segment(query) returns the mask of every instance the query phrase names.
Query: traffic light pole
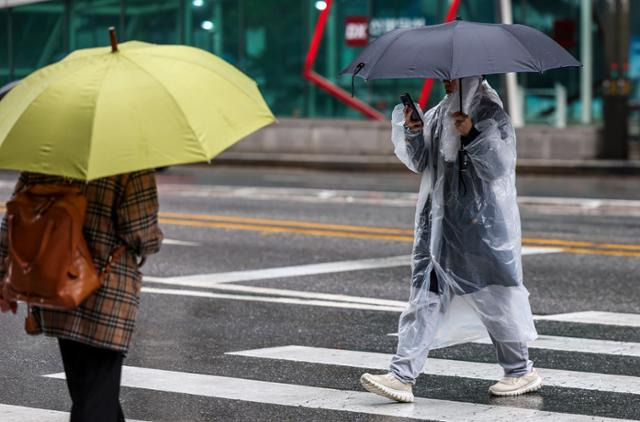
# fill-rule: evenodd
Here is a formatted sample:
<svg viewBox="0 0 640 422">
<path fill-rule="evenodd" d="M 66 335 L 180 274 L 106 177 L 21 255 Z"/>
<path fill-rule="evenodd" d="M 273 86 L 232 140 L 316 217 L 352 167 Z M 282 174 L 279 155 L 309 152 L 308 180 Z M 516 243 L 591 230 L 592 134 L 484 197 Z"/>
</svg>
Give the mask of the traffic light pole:
<svg viewBox="0 0 640 422">
<path fill-rule="evenodd" d="M 629 133 L 628 129 L 629 123 L 629 97 L 631 85 L 629 78 L 629 58 L 628 54 L 630 40 L 629 27 L 629 0 L 611 0 L 606 2 L 605 21 L 605 62 L 607 67 L 604 72 L 606 76 L 603 85 L 603 108 L 604 126 L 598 150 L 598 157 L 602 159 L 628 159 L 629 152 L 628 141 Z"/>
</svg>

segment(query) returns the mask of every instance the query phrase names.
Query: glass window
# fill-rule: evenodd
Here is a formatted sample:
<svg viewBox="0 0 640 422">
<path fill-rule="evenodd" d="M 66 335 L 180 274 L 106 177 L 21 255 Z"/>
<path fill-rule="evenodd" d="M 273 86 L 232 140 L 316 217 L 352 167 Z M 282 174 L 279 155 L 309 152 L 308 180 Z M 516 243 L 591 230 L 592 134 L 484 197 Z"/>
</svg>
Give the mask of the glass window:
<svg viewBox="0 0 640 422">
<path fill-rule="evenodd" d="M 61 59 L 66 54 L 65 41 L 65 25 L 64 2 L 60 0 L 11 8 L 11 29 L 13 73 L 14 79 L 22 78 L 39 68 Z M 1 38 L 5 39 L 4 33 Z"/>
<path fill-rule="evenodd" d="M 180 33 L 181 28 L 179 20 L 180 15 L 179 10 L 180 3 L 179 0 L 166 0 L 161 2 L 144 0 L 126 0 L 124 13 L 126 32 L 121 36 L 122 40 L 136 40 L 160 44 L 176 44 L 180 42 Z"/>
<path fill-rule="evenodd" d="M 82 1 L 72 1 L 71 5 L 69 29 L 70 35 L 70 50 L 100 46 L 105 46 L 109 44 L 109 39 L 108 28 L 112 26 L 116 28 L 118 39 L 121 41 L 126 38 L 123 33 L 123 19 L 120 0 L 84 0 Z"/>
</svg>

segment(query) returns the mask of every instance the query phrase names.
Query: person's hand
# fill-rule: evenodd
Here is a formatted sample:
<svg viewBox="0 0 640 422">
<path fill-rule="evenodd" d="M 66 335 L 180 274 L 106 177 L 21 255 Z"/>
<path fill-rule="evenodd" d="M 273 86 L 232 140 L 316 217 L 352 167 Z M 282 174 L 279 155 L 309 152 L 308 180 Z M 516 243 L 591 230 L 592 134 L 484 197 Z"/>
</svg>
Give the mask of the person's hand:
<svg viewBox="0 0 640 422">
<path fill-rule="evenodd" d="M 469 116 L 465 114 L 460 112 L 455 112 L 452 116 L 454 120 L 455 127 L 462 136 L 467 136 L 471 130 L 473 126 L 473 122 Z"/>
<path fill-rule="evenodd" d="M 417 121 L 411 119 L 412 109 L 411 107 L 407 106 L 405 106 L 404 111 L 405 122 L 405 126 L 409 128 L 412 132 L 419 132 L 422 130 L 423 124 L 421 120 L 417 120 Z"/>
<path fill-rule="evenodd" d="M 3 298 L 1 294 L 0 295 L 0 312 L 5 313 L 10 311 L 14 314 L 18 313 L 17 312 L 17 302 L 6 300 Z"/>
</svg>

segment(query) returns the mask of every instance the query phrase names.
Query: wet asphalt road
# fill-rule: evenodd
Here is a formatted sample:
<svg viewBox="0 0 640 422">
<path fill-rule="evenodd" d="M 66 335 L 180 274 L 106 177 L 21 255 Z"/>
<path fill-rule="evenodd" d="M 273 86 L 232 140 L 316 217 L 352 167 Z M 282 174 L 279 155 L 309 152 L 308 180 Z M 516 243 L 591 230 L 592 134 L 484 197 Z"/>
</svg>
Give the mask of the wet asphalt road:
<svg viewBox="0 0 640 422">
<path fill-rule="evenodd" d="M 386 401 L 356 411 L 336 410 L 321 399 L 311 403 L 274 404 L 271 399 L 255 398 L 254 390 L 277 391 L 277 384 L 249 384 L 230 397 L 207 393 L 201 385 L 187 394 L 180 387 L 192 382 L 181 373 L 219 376 L 205 380 L 224 389 L 228 380 L 250 380 L 347 391 L 363 391 L 357 382 L 363 368 L 314 363 L 302 355 L 297 361 L 230 355 L 225 353 L 292 345 L 391 354 L 394 350 L 398 311 L 351 307 L 360 297 L 400 301 L 407 299 L 409 268 L 405 265 L 349 271 L 336 269 L 321 273 L 261 275 L 265 269 L 409 255 L 414 211 L 410 194 L 417 189 L 418 179 L 407 173 L 342 173 L 296 170 L 191 167 L 173 169 L 159 175 L 163 229 L 169 242 L 144 267 L 147 291 L 143 293 L 137 332 L 126 366 L 177 372 L 170 377 L 143 387 L 122 387 L 122 403 L 128 418 L 149 421 L 293 421 L 410 420 L 411 410 L 405 410 L 405 418 L 380 415 Z M 640 218 L 626 215 L 586 214 L 551 208 L 544 211 L 522 207 L 524 246 L 556 248 L 555 253 L 535 253 L 523 257 L 525 277 L 534 314 L 545 315 L 587 311 L 640 314 Z M 447 401 L 481 404 L 513 409 L 531 409 L 568 414 L 640 420 L 640 391 L 614 392 L 612 388 L 576 388 L 548 386 L 533 394 L 517 398 L 490 398 L 486 392 L 491 380 L 462 376 L 422 375 L 414 389 L 416 396 Z M 65 411 L 71 406 L 63 380 L 42 377 L 62 370 L 55 340 L 23 335 L 20 318 L 0 315 L 0 404 Z M 622 376 L 620 384 L 640 385 L 640 352 L 640 328 L 632 325 L 613 326 L 596 323 L 537 321 L 540 334 L 565 338 L 625 342 L 618 348 L 636 352 L 595 352 L 585 345 L 573 350 L 531 348 L 531 356 L 538 368 Z M 519 195 L 565 198 L 602 198 L 640 200 L 639 178 L 519 177 Z M 431 357 L 459 362 L 496 363 L 491 345 L 463 344 L 432 352 Z M 242 291 L 185 285 L 186 276 L 233 272 L 240 280 L 224 286 L 246 286 Z M 12 174 L 0 175 L 2 201 L 9 197 Z M 314 294 L 349 295 L 347 302 Z M 456 405 L 447 409 L 449 420 L 456 420 Z M 364 359 L 360 366 L 377 370 Z"/>
</svg>

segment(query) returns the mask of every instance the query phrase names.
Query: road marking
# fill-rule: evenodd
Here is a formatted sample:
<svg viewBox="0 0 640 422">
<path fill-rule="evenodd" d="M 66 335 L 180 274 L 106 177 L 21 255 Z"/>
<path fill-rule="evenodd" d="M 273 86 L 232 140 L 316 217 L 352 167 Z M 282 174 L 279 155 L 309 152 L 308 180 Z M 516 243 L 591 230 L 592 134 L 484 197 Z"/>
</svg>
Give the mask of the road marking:
<svg viewBox="0 0 640 422">
<path fill-rule="evenodd" d="M 263 280 L 324 274 L 405 266 L 410 267 L 410 255 L 388 257 L 323 263 L 261 269 L 257 270 L 238 271 L 176 277 L 157 277 L 149 276 L 145 277 L 146 281 L 192 287 L 199 287 L 210 288 L 222 283 Z M 553 253 L 562 252 L 557 248 L 522 247 L 522 255 Z"/>
<path fill-rule="evenodd" d="M 141 291 L 145 293 L 220 299 L 301 305 L 308 306 L 333 307 L 346 309 L 369 310 L 400 313 L 405 310 L 407 303 L 402 301 L 355 296 L 319 293 L 283 289 L 261 288 L 249 286 L 219 284 L 210 287 L 214 289 L 251 293 L 246 295 L 237 295 L 178 289 L 160 289 L 148 287 L 143 287 Z M 569 347 L 580 347 L 569 337 L 556 337 L 554 344 L 549 341 L 555 337 L 547 336 L 540 336 L 546 338 L 544 346 L 537 346 L 536 342 L 529 343 L 531 348 L 550 348 L 557 344 L 562 345 L 566 343 L 566 348 L 560 348 L 556 350 L 580 351 L 586 353 L 608 353 L 612 350 L 621 352 L 625 355 L 629 353 L 638 353 L 640 343 L 629 343 L 601 340 L 590 340 L 590 344 L 583 347 L 590 347 L 595 343 L 600 351 L 584 350 L 574 350 Z M 630 314 L 600 313 L 604 314 L 611 314 L 602 319 L 597 317 L 585 318 L 564 316 L 569 314 L 547 315 L 542 316 L 534 315 L 534 320 L 554 320 L 567 322 L 600 324 L 605 325 L 636 326 L 638 315 Z M 620 322 L 616 324 L 608 324 L 615 319 L 615 315 L 628 315 L 629 319 Z M 397 336 L 397 333 L 390 333 L 389 336 Z M 257 295 L 258 292 L 269 296 L 263 296 Z M 632 321 L 624 325 L 624 321 Z M 490 342 L 482 340 L 482 344 Z"/>
<path fill-rule="evenodd" d="M 262 280 L 334 273 L 352 271 L 357 271 L 410 265 L 410 257 L 406 255 L 390 257 L 355 260 L 302 265 L 254 270 L 229 272 L 166 278 L 152 277 L 144 277 L 150 281 L 160 281 L 169 284 L 183 285 L 194 287 L 209 287 L 221 283 Z"/>
<path fill-rule="evenodd" d="M 401 312 L 406 306 L 406 302 L 402 301 L 338 294 L 320 293 L 294 290 L 267 288 L 229 284 L 217 284 L 206 287 L 213 289 L 218 290 L 275 296 L 284 297 L 308 299 L 316 299 L 326 301 L 367 304 L 395 307 Z M 154 283 L 163 284 L 176 285 L 171 281 L 158 281 L 159 279 L 155 279 Z M 182 286 L 192 286 L 192 283 L 183 283 Z M 203 286 L 193 286 L 197 288 Z"/>
<path fill-rule="evenodd" d="M 213 222 L 206 222 L 194 220 L 187 220 L 160 218 L 159 223 L 166 224 L 195 227 L 221 229 L 226 229 L 267 233 L 288 233 L 327 237 L 335 237 L 365 239 L 370 239 L 411 242 L 414 237 L 402 235 L 379 234 L 356 233 L 337 231 L 310 229 L 302 229 L 283 227 L 253 225 L 233 223 Z"/>
<path fill-rule="evenodd" d="M 67 412 L 44 409 L 10 405 L 0 404 L 0 414 L 2 422 L 69 422 L 69 413 Z M 127 419 L 128 422 L 143 422 L 131 419 Z"/>
<path fill-rule="evenodd" d="M 640 327 L 640 314 L 621 313 L 592 311 L 586 311 L 584 312 L 578 312 L 550 315 L 537 316 L 535 320 L 542 320 L 577 323 L 620 326 L 635 327 Z"/>
<path fill-rule="evenodd" d="M 521 255 L 523 256 L 530 255 L 545 254 L 560 253 L 565 251 L 561 248 L 547 247 L 539 247 L 523 246 L 521 249 Z"/>
<path fill-rule="evenodd" d="M 533 421 L 546 420 L 557 422 L 587 422 L 595 419 L 591 416 L 551 412 L 520 408 L 421 398 L 417 398 L 413 405 L 392 403 L 370 393 L 254 380 L 125 366 L 122 375 L 122 385 L 126 387 L 241 401 L 315 409 L 324 409 L 376 415 L 457 422 L 483 422 L 505 420 Z M 46 376 L 64 380 L 64 372 Z M 603 422 L 621 422 L 621 419 L 597 418 Z"/>
<path fill-rule="evenodd" d="M 233 223 L 247 223 L 255 225 L 284 226 L 290 227 L 311 228 L 361 232 L 391 234 L 413 236 L 414 230 L 393 228 L 362 226 L 324 223 L 296 220 L 259 218 L 234 216 L 183 213 L 167 212 L 160 212 L 159 216 L 162 218 L 172 218 Z"/>
<path fill-rule="evenodd" d="M 535 340 L 527 343 L 529 348 L 594 354 L 602 354 L 616 356 L 640 357 L 640 343 L 615 341 L 610 340 L 590 339 L 574 337 L 541 335 Z M 493 344 L 488 336 L 481 339 L 471 341 L 472 343 L 483 344 Z M 389 336 L 397 337 L 399 333 L 390 333 Z M 534 315 L 535 320 L 540 318 Z"/>
<path fill-rule="evenodd" d="M 346 238 L 397 241 L 409 243 L 413 241 L 412 231 L 394 228 L 330 224 L 290 220 L 262 219 L 258 218 L 196 214 L 171 213 L 167 212 L 160 215 L 159 223 L 163 224 L 216 229 L 248 231 L 273 234 L 284 233 L 299 234 L 313 236 Z M 586 254 L 610 256 L 640 257 L 640 245 L 605 243 L 599 243 L 584 241 L 574 241 L 558 239 L 540 239 L 523 237 L 523 245 L 537 245 L 549 250 L 559 246 L 564 247 L 557 252 L 580 254 Z M 190 246 L 198 246 L 198 244 L 188 244 L 184 242 L 167 240 L 166 244 Z"/>
<path fill-rule="evenodd" d="M 377 227 L 331 224 L 291 220 L 284 220 L 198 214 L 168 213 L 161 213 L 160 223 L 165 224 L 195 227 L 231 230 L 252 231 L 271 234 L 276 233 L 286 233 L 330 237 L 381 240 L 405 242 L 413 242 L 412 230 Z M 556 239 L 542 239 L 523 237 L 523 245 L 534 245 L 550 247 L 562 247 L 561 252 L 567 253 L 633 257 L 640 256 L 640 245 L 602 243 Z"/>
<path fill-rule="evenodd" d="M 389 354 L 299 346 L 289 346 L 230 352 L 225 354 L 268 359 L 274 359 L 328 365 L 344 366 L 382 370 L 388 370 L 391 359 L 393 355 Z M 582 389 L 618 393 L 640 394 L 640 377 L 538 368 L 546 386 Z M 501 379 L 504 375 L 498 364 L 460 361 L 456 360 L 429 358 L 422 373 L 430 375 L 467 378 L 493 381 Z"/>
<path fill-rule="evenodd" d="M 188 246 L 200 246 L 200 243 L 195 242 L 178 240 L 172 239 L 168 239 L 164 238 L 162 243 L 163 245 L 167 245 Z"/>
<path fill-rule="evenodd" d="M 401 207 L 415 207 L 419 195 L 414 192 L 328 189 L 265 187 L 253 187 L 225 185 L 207 186 L 187 186 L 179 184 L 167 184 L 163 183 L 158 186 L 160 193 L 168 195 L 186 197 L 221 197 L 257 200 L 300 202 L 328 203 L 367 204 Z M 623 215 L 636 215 L 640 213 L 640 200 L 633 200 L 586 198 L 548 197 L 534 196 L 518 196 L 518 205 L 524 208 L 532 208 L 543 211 L 554 211 L 563 213 L 574 212 L 588 213 L 609 212 L 616 212 Z"/>
<path fill-rule="evenodd" d="M 568 248 L 563 250 L 564 253 L 581 254 L 600 255 L 613 256 L 636 257 L 640 257 L 640 252 L 613 251 L 581 248 Z"/>
<path fill-rule="evenodd" d="M 215 186 L 187 186 L 176 184 L 161 184 L 157 187 L 161 195 L 167 195 L 185 197 L 203 197 L 232 198 L 267 201 L 307 202 L 312 203 L 338 203 L 384 205 L 396 207 L 415 207 L 417 200 L 417 193 L 391 192 L 357 191 L 318 189 L 294 188 L 260 187 L 244 187 L 219 185 Z"/>
<path fill-rule="evenodd" d="M 188 290 L 170 289 L 161 289 L 144 287 L 140 290 L 145 293 L 195 297 L 219 299 L 274 303 L 324 307 L 343 308 L 361 310 L 369 310 L 389 312 L 402 312 L 403 309 L 390 306 L 381 306 L 361 303 L 313 300 L 307 300 L 299 298 L 292 298 L 250 295 L 237 295 Z"/>
<path fill-rule="evenodd" d="M 601 249 L 610 249 L 633 250 L 640 250 L 640 245 L 621 244 L 609 243 L 601 243 L 586 241 L 576 241 L 557 239 L 548 239 L 530 238 L 525 236 L 523 239 L 523 243 L 544 245 L 551 246 L 585 247 Z"/>
<path fill-rule="evenodd" d="M 572 337 L 554 336 L 540 335 L 537 340 L 528 343 L 530 348 L 544 349 L 560 351 L 600 354 L 619 356 L 623 356 L 640 357 L 640 343 L 625 342 L 606 340 L 591 339 Z M 480 340 L 473 341 L 472 343 L 491 344 L 491 340 L 488 337 Z"/>
</svg>

